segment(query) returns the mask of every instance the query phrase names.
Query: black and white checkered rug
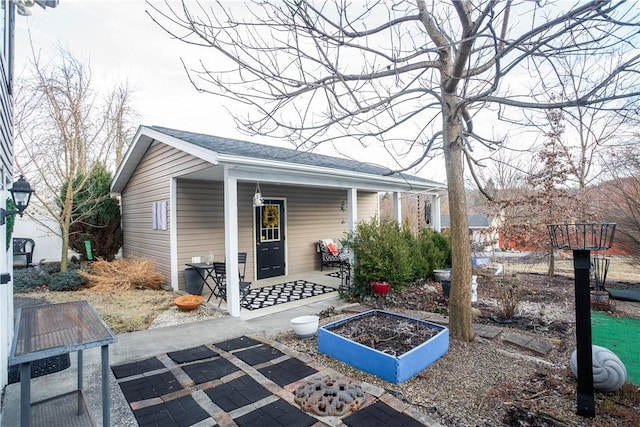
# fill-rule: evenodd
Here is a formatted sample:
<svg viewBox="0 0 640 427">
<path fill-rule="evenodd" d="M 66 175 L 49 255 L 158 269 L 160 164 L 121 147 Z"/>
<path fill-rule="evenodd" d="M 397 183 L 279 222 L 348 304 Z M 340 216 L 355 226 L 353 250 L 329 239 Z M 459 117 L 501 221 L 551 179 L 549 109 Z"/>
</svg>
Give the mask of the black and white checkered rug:
<svg viewBox="0 0 640 427">
<path fill-rule="evenodd" d="M 328 276 L 336 278 L 342 278 L 342 276 L 346 274 L 346 271 L 339 270 L 326 274 Z"/>
<path fill-rule="evenodd" d="M 243 308 L 250 310 L 254 310 L 311 297 L 335 291 L 335 288 L 330 287 L 302 280 L 298 280 L 280 284 L 253 289 L 249 293 L 241 304 Z"/>
</svg>

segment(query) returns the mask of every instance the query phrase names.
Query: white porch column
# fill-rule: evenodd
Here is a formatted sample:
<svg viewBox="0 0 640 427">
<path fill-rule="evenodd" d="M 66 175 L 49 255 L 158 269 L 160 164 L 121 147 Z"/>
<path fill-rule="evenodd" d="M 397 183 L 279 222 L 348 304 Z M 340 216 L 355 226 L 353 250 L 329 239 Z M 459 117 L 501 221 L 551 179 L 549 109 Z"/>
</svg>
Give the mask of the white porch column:
<svg viewBox="0 0 640 427">
<path fill-rule="evenodd" d="M 431 195 L 431 211 L 432 225 L 432 229 L 438 232 L 441 232 L 440 205 L 440 195 Z"/>
<path fill-rule="evenodd" d="M 170 182 L 169 211 L 170 209 L 169 218 L 170 250 L 171 275 L 170 280 L 173 291 L 178 291 L 179 287 L 179 275 L 182 271 L 178 263 L 178 256 L 177 217 L 177 177 L 172 177 Z"/>
<path fill-rule="evenodd" d="M 351 188 L 347 190 L 348 215 L 347 221 L 349 231 L 355 231 L 357 226 L 357 188 Z"/>
<path fill-rule="evenodd" d="M 393 206 L 394 218 L 398 224 L 402 224 L 401 200 L 401 193 L 397 192 L 393 192 Z"/>
<path fill-rule="evenodd" d="M 240 317 L 240 300 L 239 275 L 230 273 L 238 271 L 238 227 L 237 196 L 237 179 L 229 177 L 227 169 L 225 167 L 224 182 L 224 213 L 225 235 L 225 258 L 227 275 L 226 276 L 227 309 L 230 315 L 236 317 Z"/>
</svg>

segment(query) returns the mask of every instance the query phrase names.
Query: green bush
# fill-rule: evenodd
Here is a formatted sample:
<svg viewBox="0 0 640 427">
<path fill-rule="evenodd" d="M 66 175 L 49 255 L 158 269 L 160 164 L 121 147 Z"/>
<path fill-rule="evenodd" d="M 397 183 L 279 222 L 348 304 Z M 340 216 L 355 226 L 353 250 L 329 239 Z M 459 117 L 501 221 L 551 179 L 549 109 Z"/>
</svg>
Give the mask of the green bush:
<svg viewBox="0 0 640 427">
<path fill-rule="evenodd" d="M 414 279 L 424 278 L 432 276 L 433 270 L 446 268 L 451 266 L 451 247 L 450 240 L 441 234 L 431 229 L 423 229 L 417 239 L 417 248 L 420 256 L 415 257 L 415 270 Z"/>
<path fill-rule="evenodd" d="M 52 274 L 60 272 L 60 264 L 62 264 L 58 261 L 54 262 L 50 262 L 44 263 L 40 265 L 40 268 L 49 274 Z"/>
<path fill-rule="evenodd" d="M 407 224 L 401 228 L 397 222 L 388 220 L 379 222 L 376 217 L 369 221 L 359 223 L 355 232 L 349 233 L 342 241 L 343 245 L 353 251 L 355 263 L 351 286 L 347 294 L 343 291 L 343 296 L 355 298 L 371 294 L 369 282 L 373 280 L 381 280 L 389 282 L 393 291 L 413 281 L 429 277 L 434 269 L 442 268 L 450 264 L 451 254 L 449 239 L 434 231 L 425 228 L 416 239 Z"/>
<path fill-rule="evenodd" d="M 13 277 L 14 292 L 25 292 L 39 288 L 48 286 L 51 276 L 45 271 L 32 268 L 28 268 L 26 269 L 14 270 Z"/>
<path fill-rule="evenodd" d="M 65 272 L 59 272 L 51 275 L 49 280 L 48 289 L 52 291 L 74 291 L 78 289 L 85 284 L 88 280 L 75 271 L 67 271 Z"/>
</svg>

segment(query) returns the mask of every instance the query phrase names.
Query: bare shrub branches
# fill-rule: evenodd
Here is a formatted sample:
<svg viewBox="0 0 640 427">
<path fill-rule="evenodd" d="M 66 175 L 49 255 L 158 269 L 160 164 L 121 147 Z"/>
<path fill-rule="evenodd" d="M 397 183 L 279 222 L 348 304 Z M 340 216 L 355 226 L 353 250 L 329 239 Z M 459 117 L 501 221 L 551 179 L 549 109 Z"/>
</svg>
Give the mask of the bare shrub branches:
<svg viewBox="0 0 640 427">
<path fill-rule="evenodd" d="M 125 259 L 108 262 L 102 259 L 90 264 L 89 271 L 79 271 L 79 273 L 90 281 L 91 289 L 97 292 L 114 292 L 135 289 L 160 289 L 161 285 L 165 283 L 165 280 L 161 274 L 155 270 L 155 265 L 153 261 L 146 259 Z"/>
</svg>

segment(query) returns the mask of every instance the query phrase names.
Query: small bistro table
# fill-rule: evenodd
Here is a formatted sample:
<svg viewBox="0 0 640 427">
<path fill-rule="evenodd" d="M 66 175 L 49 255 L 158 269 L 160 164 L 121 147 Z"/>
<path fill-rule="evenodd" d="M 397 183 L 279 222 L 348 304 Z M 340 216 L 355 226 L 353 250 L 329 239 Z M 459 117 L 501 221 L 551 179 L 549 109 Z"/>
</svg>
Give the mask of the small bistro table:
<svg viewBox="0 0 640 427">
<path fill-rule="evenodd" d="M 209 264 L 207 263 L 187 263 L 186 265 L 195 269 L 198 274 L 202 279 L 204 284 L 208 287 L 211 292 L 207 300 L 208 303 L 212 296 L 219 297 L 220 293 L 218 288 L 219 286 L 218 281 L 215 274 L 215 270 L 214 263 Z"/>
<path fill-rule="evenodd" d="M 87 300 L 79 301 L 21 308 L 18 312 L 9 360 L 10 365 L 20 364 L 21 402 L 21 427 L 31 427 L 31 362 L 48 357 L 56 356 L 75 351 L 77 352 L 78 369 L 77 375 L 78 415 L 82 415 L 85 409 L 83 390 L 83 349 L 101 346 L 102 412 L 103 426 L 110 426 L 109 354 L 108 347 L 117 340 L 114 334 Z M 68 393 L 56 397 L 67 396 Z"/>
</svg>

